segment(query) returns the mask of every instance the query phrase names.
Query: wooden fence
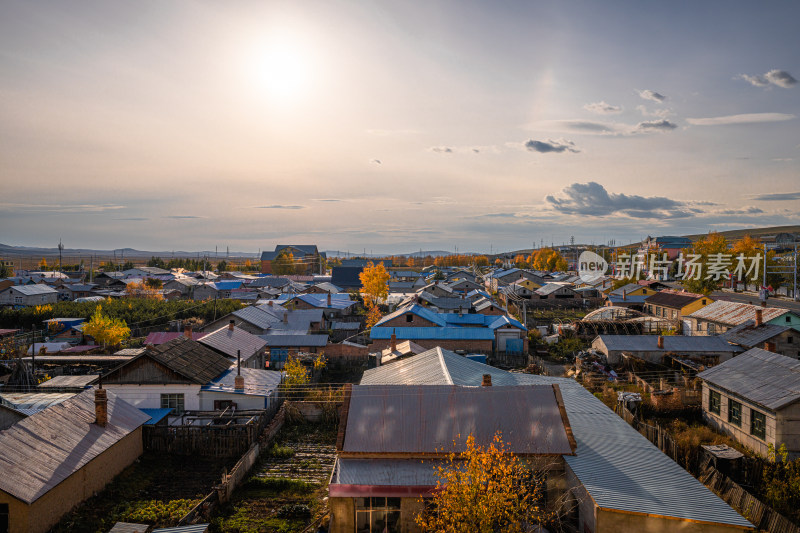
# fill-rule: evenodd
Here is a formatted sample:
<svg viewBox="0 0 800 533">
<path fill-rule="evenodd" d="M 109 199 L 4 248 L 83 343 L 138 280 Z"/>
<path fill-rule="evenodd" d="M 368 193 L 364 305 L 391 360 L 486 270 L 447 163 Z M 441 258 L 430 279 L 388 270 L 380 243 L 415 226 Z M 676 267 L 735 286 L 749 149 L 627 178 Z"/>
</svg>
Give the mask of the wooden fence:
<svg viewBox="0 0 800 533">
<path fill-rule="evenodd" d="M 686 454 L 667 431 L 659 426 L 647 424 L 636 418 L 634 414 L 622 405 L 618 403 L 616 411 L 621 417 L 669 457 L 696 477 L 706 486 L 761 530 L 773 533 L 800 533 L 800 528 L 768 506 L 763 503 L 712 465 L 709 458 L 701 459 L 699 452 L 694 454 Z"/>
</svg>

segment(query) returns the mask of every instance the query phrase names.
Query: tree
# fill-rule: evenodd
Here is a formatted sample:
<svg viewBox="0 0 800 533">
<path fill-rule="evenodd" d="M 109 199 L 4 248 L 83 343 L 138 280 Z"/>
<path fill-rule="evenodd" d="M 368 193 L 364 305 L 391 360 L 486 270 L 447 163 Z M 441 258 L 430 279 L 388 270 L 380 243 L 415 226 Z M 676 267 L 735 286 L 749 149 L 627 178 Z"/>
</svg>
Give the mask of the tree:
<svg viewBox="0 0 800 533">
<path fill-rule="evenodd" d="M 484 255 L 480 255 L 475 258 L 475 265 L 479 267 L 488 267 L 489 265 L 489 261 L 488 257 Z"/>
<path fill-rule="evenodd" d="M 737 261 L 736 257 L 741 254 L 745 257 L 751 259 L 762 255 L 759 269 L 767 268 L 769 270 L 779 266 L 776 260 L 776 253 L 772 250 L 767 251 L 766 258 L 766 266 L 764 262 L 764 247 L 762 243 L 749 235 L 745 235 L 743 238 L 733 243 L 730 251 L 734 257 L 734 265 Z M 777 287 L 784 280 L 781 274 L 768 272 L 766 278 L 767 285 Z M 749 283 L 756 283 L 760 286 L 763 282 L 763 270 L 760 270 L 761 273 L 755 282 L 750 275 L 746 279 L 741 276 L 737 281 Z"/>
<path fill-rule="evenodd" d="M 219 273 L 226 271 L 228 269 L 228 265 L 227 261 L 223 260 L 218 262 L 216 268 Z"/>
<path fill-rule="evenodd" d="M 360 291 L 364 298 L 365 304 L 369 303 L 376 306 L 388 296 L 388 281 L 390 276 L 382 263 L 374 264 L 371 260 L 358 276 L 362 285 Z"/>
<path fill-rule="evenodd" d="M 130 336 L 130 330 L 127 325 L 123 320 L 109 317 L 102 313 L 102 306 L 98 305 L 93 316 L 86 324 L 83 329 L 83 333 L 92 337 L 99 344 L 106 346 L 115 346 L 119 344 Z"/>
<path fill-rule="evenodd" d="M 126 287 L 126 292 L 129 297 L 138 298 L 145 298 L 159 300 L 163 300 L 163 296 L 159 289 L 154 287 L 148 283 L 151 279 L 147 279 L 144 283 L 134 282 L 128 283 Z M 160 282 L 160 280 L 151 280 L 154 281 Z"/>
<path fill-rule="evenodd" d="M 499 531 L 517 533 L 531 530 L 533 525 L 540 523 L 549 517 L 539 503 L 543 493 L 543 486 L 517 456 L 507 450 L 498 432 L 487 447 L 476 444 L 473 435 L 467 436 L 466 451 L 449 453 L 443 465 L 436 469 L 439 480 L 431 504 L 414 519 L 423 531 L 437 533 L 453 533 L 467 531 L 473 533 L 493 533 Z"/>
<path fill-rule="evenodd" d="M 716 232 L 711 232 L 707 235 L 695 241 L 691 248 L 683 250 L 684 259 L 688 260 L 695 256 L 695 263 L 702 266 L 696 270 L 691 267 L 684 266 L 682 270 L 683 274 L 682 285 L 686 291 L 707 295 L 720 288 L 725 279 L 723 276 L 716 278 L 708 273 L 709 259 L 721 254 L 729 254 L 728 243 L 724 236 Z"/>
<path fill-rule="evenodd" d="M 161 258 L 161 257 L 152 256 L 150 260 L 149 259 L 146 265 L 146 266 L 151 267 L 155 267 L 163 269 L 167 269 L 167 265 Z"/>
<path fill-rule="evenodd" d="M 47 258 L 42 257 L 38 265 L 39 269 L 43 271 L 47 269 L 48 265 L 46 259 Z"/>
<path fill-rule="evenodd" d="M 295 274 L 294 258 L 292 253 L 284 250 L 278 254 L 278 256 L 272 262 L 272 273 L 278 275 L 288 275 Z"/>
<path fill-rule="evenodd" d="M 5 278 L 7 278 L 13 276 L 13 269 L 2 261 L 0 261 L 0 279 Z"/>
</svg>

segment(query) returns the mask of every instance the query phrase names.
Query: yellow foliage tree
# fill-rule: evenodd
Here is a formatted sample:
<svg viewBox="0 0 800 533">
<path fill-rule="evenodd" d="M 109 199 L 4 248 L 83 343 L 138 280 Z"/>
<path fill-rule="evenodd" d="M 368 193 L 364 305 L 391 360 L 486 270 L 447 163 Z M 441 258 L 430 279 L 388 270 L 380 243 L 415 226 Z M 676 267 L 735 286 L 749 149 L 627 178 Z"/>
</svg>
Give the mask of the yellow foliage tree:
<svg viewBox="0 0 800 533">
<path fill-rule="evenodd" d="M 116 346 L 129 337 L 131 332 L 127 325 L 123 320 L 114 318 L 107 316 L 102 313 L 102 306 L 98 305 L 93 315 L 83 328 L 83 333 L 92 337 L 99 344 L 106 346 Z"/>
<path fill-rule="evenodd" d="M 486 448 L 476 444 L 472 434 L 467 439 L 465 451 L 448 455 L 444 464 L 436 469 L 439 480 L 430 505 L 414 519 L 424 532 L 439 533 L 469 532 L 474 533 L 493 533 L 499 531 L 515 533 L 532 530 L 533 525 L 543 522 L 548 517 L 545 511 L 539 504 L 543 491 L 542 483 L 536 481 L 536 476 L 512 453 L 508 451 L 499 432 Z"/>
<path fill-rule="evenodd" d="M 147 283 L 132 282 L 126 285 L 126 292 L 129 297 L 138 298 L 145 298 L 159 300 L 163 300 L 163 296 L 161 292 L 151 284 Z"/>
<path fill-rule="evenodd" d="M 388 296 L 388 281 L 390 276 L 382 263 L 374 264 L 371 260 L 359 275 L 362 286 L 361 293 L 364 299 L 364 304 L 367 310 L 367 320 L 366 327 L 370 328 L 381 319 L 381 313 L 378 307 L 379 303 Z"/>
<path fill-rule="evenodd" d="M 48 266 L 46 259 L 43 257 L 42 257 L 38 265 L 40 270 L 45 270 Z"/>
<path fill-rule="evenodd" d="M 710 232 L 708 235 L 695 241 L 692 247 L 683 251 L 684 255 L 688 260 L 688 255 L 696 255 L 700 256 L 697 262 L 705 267 L 709 262 L 709 257 L 718 254 L 729 254 L 728 241 L 724 236 L 716 232 Z M 687 276 L 685 275 L 681 282 L 684 289 L 690 292 L 707 295 L 720 288 L 724 280 L 723 278 L 716 280 L 712 278 L 707 279 L 706 269 L 704 267 L 700 272 L 699 279 L 694 279 L 695 275 Z M 684 267 L 684 274 L 688 274 L 687 273 Z"/>
</svg>

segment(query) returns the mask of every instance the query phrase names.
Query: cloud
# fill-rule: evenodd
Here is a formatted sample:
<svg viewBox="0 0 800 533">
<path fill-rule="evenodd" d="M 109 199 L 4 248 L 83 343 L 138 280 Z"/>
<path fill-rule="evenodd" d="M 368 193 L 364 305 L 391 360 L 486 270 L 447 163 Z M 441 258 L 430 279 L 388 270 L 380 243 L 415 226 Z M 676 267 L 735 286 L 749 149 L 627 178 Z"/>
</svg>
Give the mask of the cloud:
<svg viewBox="0 0 800 533">
<path fill-rule="evenodd" d="M 446 153 L 448 154 L 453 153 L 453 149 L 451 147 L 443 146 L 437 146 L 429 148 L 429 150 L 435 153 Z"/>
<path fill-rule="evenodd" d="M 772 193 L 757 195 L 750 197 L 754 200 L 761 201 L 793 201 L 800 200 L 800 192 L 788 192 L 786 193 Z"/>
<path fill-rule="evenodd" d="M 143 217 L 128 217 L 124 218 L 116 218 L 113 220 L 126 221 L 144 221 L 149 220 L 149 218 Z"/>
<path fill-rule="evenodd" d="M 373 159 L 369 162 L 374 164 L 381 165 L 382 163 L 382 161 L 378 159 Z"/>
<path fill-rule="evenodd" d="M 312 199 L 315 201 L 324 202 L 328 202 L 332 203 L 337 202 L 342 202 L 346 200 L 335 198 L 319 198 L 317 199 Z"/>
<path fill-rule="evenodd" d="M 750 114 L 744 114 L 703 118 L 687 118 L 687 123 L 698 126 L 710 126 L 740 124 L 763 123 L 786 121 L 797 117 L 792 114 L 778 113 L 754 113 Z"/>
<path fill-rule="evenodd" d="M 668 108 L 664 108 L 656 109 L 651 111 L 647 109 L 645 105 L 640 105 L 635 108 L 644 116 L 649 117 L 666 118 L 671 115 L 674 114 L 672 110 Z"/>
<path fill-rule="evenodd" d="M 591 103 L 584 105 L 584 109 L 594 113 L 602 115 L 617 114 L 622 111 L 622 107 L 609 104 L 604 101 L 600 101 L 602 102 Z"/>
<path fill-rule="evenodd" d="M 561 153 L 565 152 L 578 153 L 581 151 L 574 147 L 574 143 L 570 141 L 562 139 L 556 141 L 552 140 L 544 141 L 529 140 L 523 144 L 527 150 L 540 153 Z"/>
<path fill-rule="evenodd" d="M 756 87 L 766 87 L 770 85 L 773 85 L 784 88 L 790 88 L 797 84 L 797 80 L 791 74 L 786 71 L 777 69 L 774 69 L 763 75 L 752 75 L 740 74 L 738 78 L 742 79 Z"/>
<path fill-rule="evenodd" d="M 661 131 L 670 131 L 676 129 L 677 125 L 670 121 L 666 119 L 659 120 L 641 122 L 636 126 L 636 130 L 640 132 Z"/>
<path fill-rule="evenodd" d="M 162 218 L 177 219 L 197 219 L 206 218 L 202 216 L 188 215 L 167 215 L 169 216 L 165 216 Z"/>
<path fill-rule="evenodd" d="M 754 206 L 747 206 L 741 209 L 730 209 L 715 211 L 714 214 L 725 215 L 738 215 L 761 214 L 765 212 L 761 209 Z"/>
<path fill-rule="evenodd" d="M 306 207 L 301 205 L 285 205 L 275 204 L 273 205 L 259 206 L 255 206 L 255 208 L 260 209 L 279 209 L 292 210 L 303 209 Z"/>
<path fill-rule="evenodd" d="M 648 100 L 655 102 L 660 103 L 664 102 L 667 98 L 667 97 L 657 92 L 650 90 L 643 90 L 638 92 L 639 96 L 643 99 Z"/>
<path fill-rule="evenodd" d="M 45 204 L 23 203 L 0 203 L 0 209 L 11 211 L 24 211 L 28 212 L 33 211 L 40 212 L 63 213 L 96 213 L 123 209 L 127 206 L 112 204 Z"/>
<path fill-rule="evenodd" d="M 651 218 L 656 219 L 690 217 L 696 212 L 687 207 L 687 203 L 663 197 L 647 197 L 632 195 L 610 193 L 600 184 L 595 182 L 584 183 L 574 183 L 564 188 L 556 195 L 545 196 L 545 201 L 554 209 L 562 214 L 598 217 L 612 216 L 620 214 L 635 218 Z"/>
</svg>

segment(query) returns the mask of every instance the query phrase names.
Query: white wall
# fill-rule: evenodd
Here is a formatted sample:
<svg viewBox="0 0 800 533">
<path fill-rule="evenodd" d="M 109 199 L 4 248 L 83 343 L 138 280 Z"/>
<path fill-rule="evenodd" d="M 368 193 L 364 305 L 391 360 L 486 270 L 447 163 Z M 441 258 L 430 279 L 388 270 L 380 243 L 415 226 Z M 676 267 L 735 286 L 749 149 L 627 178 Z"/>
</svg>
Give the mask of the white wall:
<svg viewBox="0 0 800 533">
<path fill-rule="evenodd" d="M 110 384 L 103 387 L 138 408 L 161 408 L 161 394 L 184 394 L 184 409 L 194 411 L 200 410 L 200 385 L 189 384 L 183 385 L 178 384 L 172 385 L 140 385 L 118 384 Z"/>
<path fill-rule="evenodd" d="M 200 391 L 200 410 L 208 411 L 214 410 L 214 402 L 220 400 L 229 400 L 237 404 L 237 410 L 257 410 L 269 408 L 272 404 L 269 402 L 276 401 L 270 397 L 241 394 L 230 392 Z"/>
</svg>

